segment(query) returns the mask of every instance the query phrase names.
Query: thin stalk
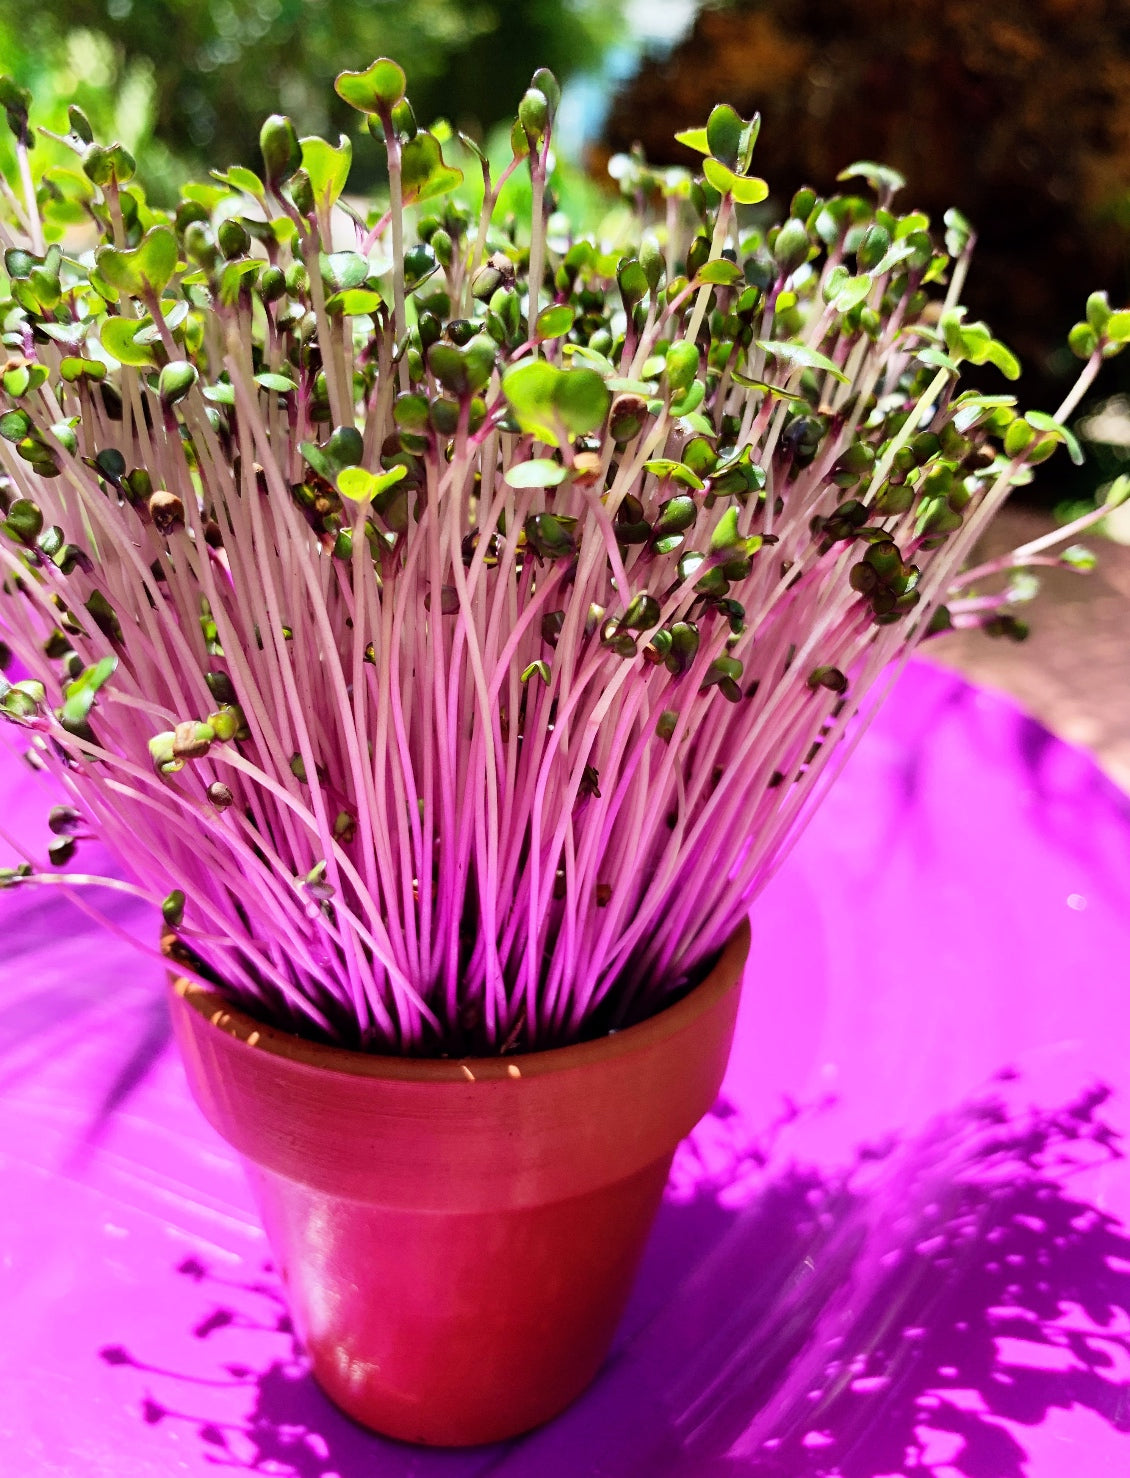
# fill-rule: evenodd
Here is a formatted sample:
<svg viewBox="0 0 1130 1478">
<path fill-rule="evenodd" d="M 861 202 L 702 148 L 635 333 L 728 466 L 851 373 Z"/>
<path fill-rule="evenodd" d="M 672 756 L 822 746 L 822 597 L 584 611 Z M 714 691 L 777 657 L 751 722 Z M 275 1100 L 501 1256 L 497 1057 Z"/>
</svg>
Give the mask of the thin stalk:
<svg viewBox="0 0 1130 1478">
<path fill-rule="evenodd" d="M 527 326 L 529 335 L 533 337 L 538 314 L 543 272 L 545 245 L 545 210 L 544 205 L 549 134 L 548 130 L 543 145 L 537 153 L 530 156 L 530 168 L 532 191 L 532 203 L 530 237 L 528 308 Z"/>
<path fill-rule="evenodd" d="M 708 262 L 720 259 L 725 243 L 733 210 L 732 196 L 727 194 L 723 196 L 711 241 L 708 257 Z M 708 283 L 698 290 L 690 320 L 684 337 L 691 343 L 696 343 L 713 289 Z"/>
<path fill-rule="evenodd" d="M 394 333 L 396 344 L 400 345 L 407 330 L 404 267 L 404 240 L 403 195 L 400 141 L 389 117 L 383 119 L 388 161 L 392 234 L 394 313 Z M 399 385 L 403 392 L 408 388 L 407 366 L 402 356 L 398 370 Z"/>
</svg>

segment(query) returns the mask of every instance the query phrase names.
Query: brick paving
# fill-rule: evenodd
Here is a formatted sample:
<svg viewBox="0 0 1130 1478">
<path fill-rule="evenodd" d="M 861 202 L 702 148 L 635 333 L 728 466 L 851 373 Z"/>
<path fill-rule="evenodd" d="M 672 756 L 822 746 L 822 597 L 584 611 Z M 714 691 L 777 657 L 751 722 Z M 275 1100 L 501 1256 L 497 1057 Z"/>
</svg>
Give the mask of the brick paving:
<svg viewBox="0 0 1130 1478">
<path fill-rule="evenodd" d="M 978 631 L 953 633 L 931 640 L 923 653 L 939 664 L 957 669 L 978 683 L 1007 694 L 1062 738 L 1090 750 L 1109 776 L 1130 792 L 1130 548 L 1101 537 L 1083 538 L 1099 559 L 1095 571 L 1083 575 L 1067 569 L 1041 569 L 1041 590 L 1034 603 L 1013 609 L 1031 623 L 1032 633 L 1023 644 L 991 639 Z M 989 557 L 1021 544 L 1054 527 L 1050 515 L 1023 508 L 1005 509 L 987 538 L 979 557 Z"/>
</svg>

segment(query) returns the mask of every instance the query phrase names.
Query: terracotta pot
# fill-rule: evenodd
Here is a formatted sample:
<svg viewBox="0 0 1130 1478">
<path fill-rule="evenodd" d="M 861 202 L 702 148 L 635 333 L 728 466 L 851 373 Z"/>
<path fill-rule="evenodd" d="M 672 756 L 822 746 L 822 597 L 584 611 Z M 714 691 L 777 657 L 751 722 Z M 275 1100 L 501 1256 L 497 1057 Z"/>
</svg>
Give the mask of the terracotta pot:
<svg viewBox="0 0 1130 1478">
<path fill-rule="evenodd" d="M 745 926 L 733 937 L 710 976 L 689 996 L 650 1020 L 598 1041 L 518 1057 L 450 1061 L 377 1057 L 313 1044 L 262 1025 L 202 987 L 177 981 L 172 995 L 174 1024 L 193 1094 L 209 1121 L 244 1159 L 299 1333 L 322 1388 L 349 1416 L 387 1436 L 434 1445 L 470 1445 L 509 1437 L 549 1420 L 589 1384 L 607 1353 L 663 1191 L 674 1148 L 715 1101 L 729 1054 L 749 936 Z"/>
</svg>

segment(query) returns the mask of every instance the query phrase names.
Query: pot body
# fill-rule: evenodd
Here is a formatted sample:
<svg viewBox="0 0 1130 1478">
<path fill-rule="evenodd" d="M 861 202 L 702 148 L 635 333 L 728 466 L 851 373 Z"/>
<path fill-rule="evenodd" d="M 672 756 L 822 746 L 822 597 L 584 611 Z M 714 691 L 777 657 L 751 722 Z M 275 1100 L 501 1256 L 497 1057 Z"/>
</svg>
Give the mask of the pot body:
<svg viewBox="0 0 1130 1478">
<path fill-rule="evenodd" d="M 333 1400 L 357 1421 L 390 1437 L 436 1445 L 471 1445 L 513 1436 L 550 1419 L 589 1384 L 607 1353 L 660 1200 L 674 1149 L 718 1095 L 732 1040 L 749 931 L 742 927 L 709 977 L 685 999 L 648 1021 L 595 1042 L 508 1058 L 455 1061 L 377 1057 L 314 1044 L 262 1025 L 203 988 L 178 980 L 171 995 L 174 1024 L 192 1092 L 209 1121 L 243 1158 L 314 1376 Z"/>
</svg>

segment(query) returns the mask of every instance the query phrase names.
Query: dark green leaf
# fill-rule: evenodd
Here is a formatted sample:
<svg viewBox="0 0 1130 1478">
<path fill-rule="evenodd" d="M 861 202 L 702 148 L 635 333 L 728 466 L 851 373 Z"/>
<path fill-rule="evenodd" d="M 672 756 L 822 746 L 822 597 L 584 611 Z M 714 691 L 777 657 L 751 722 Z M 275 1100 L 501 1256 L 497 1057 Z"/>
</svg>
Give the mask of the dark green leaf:
<svg viewBox="0 0 1130 1478">
<path fill-rule="evenodd" d="M 403 197 L 406 204 L 419 203 L 448 193 L 463 181 L 462 170 L 446 165 L 443 159 L 440 143 L 432 133 L 421 131 L 404 146 L 402 152 L 402 177 Z"/>
<path fill-rule="evenodd" d="M 536 319 L 535 335 L 541 341 L 559 338 L 568 332 L 572 326 L 575 318 L 575 310 L 570 304 L 555 304 L 543 310 Z"/>
<path fill-rule="evenodd" d="M 732 169 L 737 169 L 744 125 L 743 121 L 734 109 L 727 104 L 720 104 L 711 109 L 706 128 L 706 139 L 712 156 Z"/>
</svg>

